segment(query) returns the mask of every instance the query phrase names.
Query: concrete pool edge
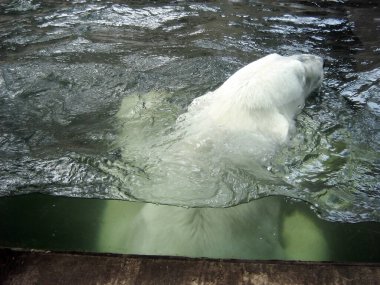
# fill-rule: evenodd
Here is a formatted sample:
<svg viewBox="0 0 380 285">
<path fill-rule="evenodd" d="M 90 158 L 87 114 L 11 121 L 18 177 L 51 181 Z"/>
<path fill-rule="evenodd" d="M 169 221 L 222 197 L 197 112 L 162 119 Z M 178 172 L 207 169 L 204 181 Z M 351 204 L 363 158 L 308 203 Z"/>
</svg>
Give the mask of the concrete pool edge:
<svg viewBox="0 0 380 285">
<path fill-rule="evenodd" d="M 322 262 L 274 261 L 225 260 L 213 259 L 196 259 L 180 257 L 152 256 L 67 252 L 39 251 L 18 249 L 0 248 L 0 284 L 117 284 L 356 284 L 360 283 L 367 284 L 378 284 L 380 277 L 380 263 L 344 263 Z"/>
</svg>

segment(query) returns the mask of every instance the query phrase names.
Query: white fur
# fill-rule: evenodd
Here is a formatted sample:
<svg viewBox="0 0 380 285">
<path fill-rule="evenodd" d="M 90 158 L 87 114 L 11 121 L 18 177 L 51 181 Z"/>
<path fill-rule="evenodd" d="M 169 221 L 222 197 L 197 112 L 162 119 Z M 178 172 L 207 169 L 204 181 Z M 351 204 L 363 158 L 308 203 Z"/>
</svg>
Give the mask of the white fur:
<svg viewBox="0 0 380 285">
<path fill-rule="evenodd" d="M 252 203 L 244 204 L 228 208 L 184 208 L 150 204 L 146 204 L 136 218 L 132 226 L 128 245 L 131 252 L 138 254 L 167 255 L 177 255 L 195 257 L 232 258 L 248 259 L 252 258 L 259 259 L 269 257 L 280 259 L 285 257 L 280 241 L 280 229 L 279 216 L 280 207 L 277 202 L 268 205 L 268 201 L 274 202 L 273 200 L 261 199 Z"/>
<path fill-rule="evenodd" d="M 249 64 L 236 72 L 221 86 L 216 90 L 194 100 L 189 109 L 189 113 L 204 113 L 218 126 L 225 129 L 241 130 L 258 133 L 273 139 L 278 143 L 283 143 L 288 137 L 293 128 L 293 118 L 302 110 L 307 96 L 321 85 L 323 77 L 322 69 L 323 63 L 322 58 L 311 55 L 297 55 L 288 57 L 272 54 Z M 199 128 L 202 122 L 198 122 L 195 128 Z"/>
<path fill-rule="evenodd" d="M 186 113 L 177 120 L 177 128 L 185 133 L 171 148 L 170 153 L 162 152 L 158 167 L 163 173 L 159 183 L 152 182 L 146 190 L 163 195 L 181 195 L 186 196 L 189 191 L 195 196 L 206 191 L 207 181 L 213 175 L 208 162 L 214 158 L 206 153 L 226 152 L 221 157 L 227 156 L 231 167 L 242 166 L 249 170 L 249 162 L 260 156 L 264 156 L 286 142 L 294 127 L 294 119 L 304 105 L 305 99 L 310 93 L 321 85 L 323 74 L 323 63 L 320 57 L 308 55 L 282 56 L 275 54 L 271 54 L 240 69 L 216 90 L 194 100 Z M 189 209 L 172 206 L 146 204 L 137 215 L 131 229 L 128 244 L 129 252 L 144 254 L 160 254 L 215 257 L 265 258 L 270 252 L 272 257 L 285 258 L 284 251 L 280 242 L 281 206 L 269 199 L 263 199 L 229 208 L 214 209 L 208 208 L 193 208 Z M 199 175 L 207 173 L 206 181 L 201 186 L 192 184 L 193 168 L 200 169 Z M 226 187 L 223 183 L 214 182 L 213 187 Z M 250 156 L 250 148 L 256 148 L 256 156 Z M 235 146 L 234 151 L 229 154 L 228 144 Z M 229 193 L 224 188 L 220 193 Z M 221 164 L 222 160 L 217 160 L 215 164 Z M 172 169 L 166 165 L 176 165 Z M 246 139 L 235 139 L 240 136 Z M 213 146 L 214 152 L 209 151 Z"/>
</svg>

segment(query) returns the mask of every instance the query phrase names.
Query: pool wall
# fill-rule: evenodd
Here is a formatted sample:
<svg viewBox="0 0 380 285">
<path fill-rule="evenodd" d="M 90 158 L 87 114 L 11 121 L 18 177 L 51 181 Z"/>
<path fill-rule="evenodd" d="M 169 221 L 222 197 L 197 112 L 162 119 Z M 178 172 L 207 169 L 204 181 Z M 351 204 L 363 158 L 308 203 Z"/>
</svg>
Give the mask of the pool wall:
<svg viewBox="0 0 380 285">
<path fill-rule="evenodd" d="M 204 259 L 194 259 L 178 257 L 122 255 L 105 254 L 69 253 L 58 252 L 17 250 L 4 248 L 0 250 L 0 284 L 91 284 L 320 284 L 370 284 L 379 284 L 380 276 L 380 264 L 372 263 L 345 263 L 311 262 L 268 261 L 255 261 Z"/>
</svg>

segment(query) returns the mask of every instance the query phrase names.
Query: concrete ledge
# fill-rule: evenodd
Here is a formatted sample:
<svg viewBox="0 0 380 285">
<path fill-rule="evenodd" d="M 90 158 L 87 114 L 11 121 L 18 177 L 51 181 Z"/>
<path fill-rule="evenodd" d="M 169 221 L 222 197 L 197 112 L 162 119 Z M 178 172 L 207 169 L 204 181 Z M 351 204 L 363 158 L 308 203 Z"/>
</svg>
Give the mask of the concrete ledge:
<svg viewBox="0 0 380 285">
<path fill-rule="evenodd" d="M 170 257 L 140 256 L 104 254 L 69 253 L 0 249 L 0 284 L 52 284 L 56 285 L 63 284 L 195 284 L 320 284 L 380 284 L 380 264 L 347 264 L 304 262 L 272 261 L 213 260 L 209 259 L 197 259 Z"/>
</svg>

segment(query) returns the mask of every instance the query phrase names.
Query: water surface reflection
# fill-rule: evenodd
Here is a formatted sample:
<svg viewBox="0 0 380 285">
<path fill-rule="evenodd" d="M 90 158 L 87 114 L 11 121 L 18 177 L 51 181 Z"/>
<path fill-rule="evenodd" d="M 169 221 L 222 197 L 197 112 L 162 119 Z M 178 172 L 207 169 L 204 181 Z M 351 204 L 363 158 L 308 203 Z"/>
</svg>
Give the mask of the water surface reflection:
<svg viewBox="0 0 380 285">
<path fill-rule="evenodd" d="M 311 98 L 297 121 L 297 132 L 288 148 L 277 154 L 267 167 L 269 173 L 281 179 L 288 187 L 267 186 L 253 189 L 250 197 L 278 194 L 301 199 L 311 204 L 314 212 L 325 220 L 345 222 L 379 221 L 380 190 L 379 173 L 379 83 L 380 79 L 379 58 L 379 9 L 377 4 L 357 1 L 265 1 L 172 3 L 164 1 L 154 4 L 142 1 L 126 3 L 122 1 L 36 1 L 21 0 L 1 2 L 0 10 L 0 194 L 4 196 L 37 192 L 56 195 L 91 198 L 132 199 L 127 186 L 116 176 L 104 171 L 104 165 L 120 161 L 120 150 L 114 144 L 119 134 L 119 123 L 115 116 L 124 97 L 158 91 L 170 94 L 171 111 L 182 114 L 193 99 L 217 87 L 237 69 L 262 56 L 274 52 L 283 54 L 314 53 L 326 58 L 325 83 L 318 96 Z M 349 226 L 321 221 L 327 232 L 342 236 L 349 233 L 353 240 L 360 239 L 360 251 L 373 261 L 379 254 L 371 237 L 379 237 L 378 224 L 366 223 Z M 5 216 L 20 211 L 19 202 L 26 197 L 3 198 Z M 84 204 L 95 205 L 100 215 L 106 202 L 80 201 Z M 71 200 L 50 198 L 29 198 L 38 204 L 44 199 L 57 199 L 76 207 Z M 375 253 L 370 255 L 371 249 L 363 249 L 366 241 Z M 347 258 L 362 259 L 356 253 Z"/>
</svg>

